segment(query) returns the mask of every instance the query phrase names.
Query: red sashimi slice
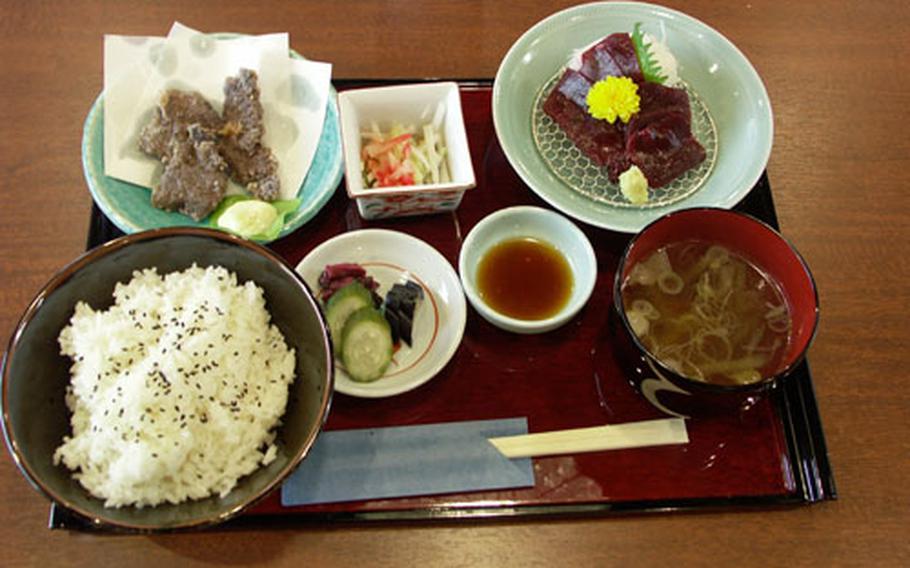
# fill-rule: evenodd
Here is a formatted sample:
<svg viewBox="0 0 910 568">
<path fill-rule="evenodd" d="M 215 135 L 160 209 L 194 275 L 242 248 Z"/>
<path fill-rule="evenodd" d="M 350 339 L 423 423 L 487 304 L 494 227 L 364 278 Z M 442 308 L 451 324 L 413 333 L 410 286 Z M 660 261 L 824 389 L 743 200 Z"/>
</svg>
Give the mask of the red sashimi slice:
<svg viewBox="0 0 910 568">
<path fill-rule="evenodd" d="M 620 174 L 631 165 L 625 152 L 625 127 L 619 120 L 613 124 L 593 118 L 587 111 L 585 97 L 591 85 L 581 74 L 568 68 L 563 75 L 544 103 L 543 109 L 557 124 L 578 149 L 598 165 L 607 168 L 610 179 L 615 182 Z"/>
<path fill-rule="evenodd" d="M 697 140 L 690 136 L 680 141 L 669 149 L 656 151 L 653 147 L 647 151 L 638 149 L 628 152 L 631 162 L 639 167 L 647 179 L 651 187 L 661 187 L 669 183 L 685 172 L 699 164 L 706 158 L 706 151 Z M 661 145 L 650 140 L 646 143 L 633 142 L 633 140 L 651 136 L 665 140 L 672 137 L 665 132 L 661 132 L 655 126 L 635 134 L 635 138 L 630 138 L 630 146 L 646 146 L 649 142 L 653 146 Z"/>
<path fill-rule="evenodd" d="M 659 84 L 646 81 L 639 82 L 640 112 L 635 115 L 630 123 L 639 122 L 647 124 L 650 120 L 650 115 L 667 111 L 677 111 L 685 114 L 687 127 L 689 128 L 691 117 L 689 94 L 682 88 L 667 87 Z"/>
<path fill-rule="evenodd" d="M 593 84 L 577 71 L 567 68 L 553 92 L 563 97 L 575 105 L 583 109 L 587 108 L 586 97 Z"/>
<path fill-rule="evenodd" d="M 579 71 L 584 76 L 592 83 L 610 76 L 627 76 L 638 82 L 643 82 L 643 77 L 631 37 L 625 33 L 616 33 L 608 36 L 584 52 L 582 56 L 582 65 Z"/>
<path fill-rule="evenodd" d="M 672 151 L 681 146 L 686 139 L 691 137 L 688 115 L 677 110 L 651 112 L 648 121 L 636 121 L 635 125 L 631 124 L 627 132 L 626 149 L 630 154 Z"/>
<path fill-rule="evenodd" d="M 668 87 L 644 81 L 640 86 L 640 112 L 630 121 L 627 131 L 626 152 L 631 162 L 642 170 L 651 187 L 662 187 L 686 171 L 699 164 L 707 157 L 704 148 L 691 134 L 691 114 L 689 98 L 684 89 Z"/>
</svg>

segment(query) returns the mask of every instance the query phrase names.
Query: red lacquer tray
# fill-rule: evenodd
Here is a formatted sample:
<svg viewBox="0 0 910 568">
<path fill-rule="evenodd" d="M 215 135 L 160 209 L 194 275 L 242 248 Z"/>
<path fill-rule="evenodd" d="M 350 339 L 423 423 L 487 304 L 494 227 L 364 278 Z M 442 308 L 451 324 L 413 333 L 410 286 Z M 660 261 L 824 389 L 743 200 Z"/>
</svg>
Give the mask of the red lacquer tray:
<svg viewBox="0 0 910 568">
<path fill-rule="evenodd" d="M 314 506 L 282 508 L 278 491 L 272 494 L 234 523 L 261 522 L 264 516 L 295 519 L 369 520 L 553 515 L 808 503 L 836 497 L 808 367 L 804 363 L 784 386 L 739 415 L 688 421 L 690 444 L 533 459 L 535 486 L 528 489 L 351 502 Z M 589 303 L 569 324 L 553 332 L 536 336 L 516 336 L 493 327 L 469 307 L 467 326 L 458 353 L 436 378 L 414 391 L 386 399 L 361 399 L 335 393 L 326 430 L 437 423 L 451 421 L 527 417 L 530 432 L 618 423 L 663 416 L 633 390 L 613 359 L 608 325 L 614 271 L 629 236 L 582 225 L 596 250 L 599 271 L 596 289 Z M 362 220 L 341 186 L 315 220 L 271 246 L 294 266 L 318 244 L 339 233 L 367 227 L 381 227 L 409 233 L 435 246 L 455 267 L 462 239 L 484 215 L 512 204 L 531 204 L 547 207 L 514 173 L 496 140 L 491 113 L 491 85 L 489 81 L 461 82 L 463 109 L 478 186 L 468 191 L 456 213 L 370 222 Z M 768 180 L 765 175 L 738 208 L 777 226 Z M 121 234 L 95 208 L 88 245 L 95 246 Z M 60 508 L 52 509 L 51 526 L 78 527 L 78 521 Z M 341 90 L 363 82 L 342 82 L 335 85 Z"/>
</svg>

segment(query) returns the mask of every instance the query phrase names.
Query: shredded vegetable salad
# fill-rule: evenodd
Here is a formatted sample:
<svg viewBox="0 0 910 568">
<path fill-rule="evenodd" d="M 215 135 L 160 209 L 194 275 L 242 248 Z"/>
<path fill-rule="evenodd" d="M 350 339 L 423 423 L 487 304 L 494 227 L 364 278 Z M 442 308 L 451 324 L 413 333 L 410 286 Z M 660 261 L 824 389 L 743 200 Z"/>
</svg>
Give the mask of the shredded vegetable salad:
<svg viewBox="0 0 910 568">
<path fill-rule="evenodd" d="M 387 132 L 383 132 L 375 122 L 368 131 L 362 132 L 363 145 L 361 153 L 364 183 L 365 187 L 371 188 L 444 183 L 450 181 L 445 144 L 438 128 L 429 123 L 419 128 L 411 125 L 394 124 Z"/>
</svg>

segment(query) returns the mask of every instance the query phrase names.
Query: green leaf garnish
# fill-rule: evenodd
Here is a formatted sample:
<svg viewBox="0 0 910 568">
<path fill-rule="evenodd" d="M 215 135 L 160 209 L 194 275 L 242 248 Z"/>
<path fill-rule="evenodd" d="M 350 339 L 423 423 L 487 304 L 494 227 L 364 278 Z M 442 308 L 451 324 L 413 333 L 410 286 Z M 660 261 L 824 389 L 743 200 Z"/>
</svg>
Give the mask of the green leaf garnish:
<svg viewBox="0 0 910 568">
<path fill-rule="evenodd" d="M 277 211 L 277 216 L 268 229 L 260 233 L 252 235 L 239 235 L 254 241 L 265 242 L 275 240 L 279 235 L 284 226 L 286 217 L 297 209 L 302 201 L 299 197 L 291 200 L 279 200 L 269 203 Z M 241 201 L 245 201 L 255 199 L 249 196 L 240 194 L 227 196 L 210 215 L 208 221 L 208 225 L 214 228 L 229 232 L 233 232 L 218 224 L 220 217 L 233 205 Z"/>
<path fill-rule="evenodd" d="M 635 24 L 632 35 L 632 39 L 641 70 L 644 76 L 645 80 L 656 83 L 664 84 L 668 78 L 667 76 L 662 74 L 662 69 L 653 58 L 649 45 L 644 45 L 644 35 L 641 30 L 641 22 Z"/>
</svg>

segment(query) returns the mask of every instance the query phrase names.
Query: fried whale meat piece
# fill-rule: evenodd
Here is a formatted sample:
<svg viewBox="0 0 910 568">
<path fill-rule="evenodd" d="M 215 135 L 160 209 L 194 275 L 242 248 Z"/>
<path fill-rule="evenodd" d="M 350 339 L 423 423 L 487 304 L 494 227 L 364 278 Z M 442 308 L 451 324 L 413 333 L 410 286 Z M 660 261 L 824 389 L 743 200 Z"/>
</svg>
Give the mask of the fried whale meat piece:
<svg viewBox="0 0 910 568">
<path fill-rule="evenodd" d="M 248 192 L 258 199 L 269 201 L 278 200 L 280 187 L 277 162 L 269 148 L 263 144 L 263 108 L 259 99 L 258 76 L 253 70 L 241 69 L 238 76 L 226 79 L 223 91 L 225 97 L 222 111 L 225 123 L 220 133 L 220 150 L 228 164 L 233 178 L 245 186 Z"/>
<path fill-rule="evenodd" d="M 160 99 L 153 118 L 141 131 L 138 144 L 141 151 L 164 161 L 171 145 L 171 140 L 175 137 L 188 138 L 187 127 L 192 124 L 213 132 L 220 130 L 223 126 L 222 118 L 206 99 L 199 93 L 171 89 L 164 92 Z"/>
<path fill-rule="evenodd" d="M 160 160 L 165 167 L 158 185 L 152 192 L 152 205 L 157 208 L 184 213 L 196 220 L 201 220 L 214 210 L 226 194 L 229 176 L 244 186 L 251 195 L 265 201 L 273 201 L 279 198 L 279 182 L 277 162 L 272 153 L 263 143 L 263 109 L 259 99 L 258 77 L 254 71 L 242 69 L 237 77 L 227 78 L 224 87 L 225 99 L 221 116 L 200 93 L 170 89 L 163 93 L 151 121 L 142 128 L 138 143 L 140 150 Z"/>
<path fill-rule="evenodd" d="M 228 182 L 227 164 L 218 152 L 218 148 L 212 133 L 195 123 L 186 127 L 185 133 L 176 133 L 170 140 L 163 159 L 165 166 L 158 185 L 152 191 L 152 203 L 154 207 L 171 211 L 178 211 L 199 221 L 213 211 L 225 196 Z"/>
</svg>

